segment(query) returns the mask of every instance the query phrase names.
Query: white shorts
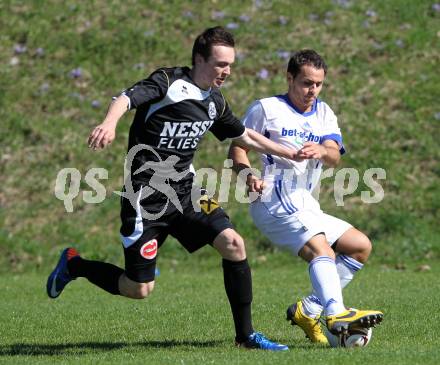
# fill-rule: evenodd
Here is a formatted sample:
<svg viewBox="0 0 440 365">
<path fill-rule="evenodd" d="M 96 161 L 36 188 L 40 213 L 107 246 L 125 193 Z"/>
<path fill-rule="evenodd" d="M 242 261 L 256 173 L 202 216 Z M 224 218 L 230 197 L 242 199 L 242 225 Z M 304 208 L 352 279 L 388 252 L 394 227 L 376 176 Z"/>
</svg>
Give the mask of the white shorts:
<svg viewBox="0 0 440 365">
<path fill-rule="evenodd" d="M 321 210 L 319 204 L 308 191 L 296 192 L 292 194 L 285 194 L 281 190 L 276 194 L 274 193 L 271 200 L 263 202 L 259 199 L 252 203 L 250 207 L 250 212 L 254 222 L 258 229 L 275 245 L 281 248 L 286 249 L 297 255 L 304 245 L 314 236 L 320 233 L 324 233 L 329 244 L 332 245 L 342 236 L 342 234 L 352 227 L 349 223 L 325 213 Z"/>
</svg>

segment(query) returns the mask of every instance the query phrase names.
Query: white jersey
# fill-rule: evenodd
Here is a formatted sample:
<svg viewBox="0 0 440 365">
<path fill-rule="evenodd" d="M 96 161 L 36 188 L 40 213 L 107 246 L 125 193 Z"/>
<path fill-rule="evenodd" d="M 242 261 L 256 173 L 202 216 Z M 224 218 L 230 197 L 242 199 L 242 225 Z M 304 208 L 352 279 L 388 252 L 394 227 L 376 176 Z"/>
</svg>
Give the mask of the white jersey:
<svg viewBox="0 0 440 365">
<path fill-rule="evenodd" d="M 254 222 L 261 232 L 265 234 L 274 245 L 290 249 L 296 255 L 310 238 L 319 233 L 324 233 L 329 244 L 333 244 L 351 225 L 344 221 L 326 214 L 321 211 L 319 204 L 313 197 L 311 193 L 319 181 L 322 170 L 322 162 L 317 159 L 306 160 L 302 162 L 298 162 L 262 153 L 261 158 L 263 165 L 263 176 L 266 184 L 261 196 L 250 205 L 250 212 Z M 344 152 L 341 133 L 334 113 L 326 103 L 318 100 L 314 104 L 310 112 L 302 113 L 296 110 L 286 95 L 281 95 L 259 100 L 253 103 L 248 110 L 243 121 L 246 127 L 255 130 L 275 142 L 285 146 L 299 150 L 306 141 L 322 144 L 326 140 L 334 140 L 339 144 L 341 154 Z"/>
<path fill-rule="evenodd" d="M 245 126 L 258 132 L 273 141 L 282 145 L 299 150 L 306 141 L 322 144 L 326 140 L 335 140 L 340 147 L 341 154 L 344 152 L 341 133 L 337 123 L 337 119 L 334 113 L 326 103 L 317 98 L 310 112 L 302 113 L 298 111 L 290 101 L 286 94 L 257 100 L 250 106 L 243 120 Z M 261 159 L 263 166 L 263 175 L 266 181 L 274 181 L 285 179 L 288 172 L 288 179 L 292 179 L 292 189 L 303 189 L 312 191 L 318 182 L 322 171 L 322 161 L 315 159 L 298 162 L 276 156 L 262 154 Z M 273 169 L 281 169 L 281 173 Z"/>
</svg>

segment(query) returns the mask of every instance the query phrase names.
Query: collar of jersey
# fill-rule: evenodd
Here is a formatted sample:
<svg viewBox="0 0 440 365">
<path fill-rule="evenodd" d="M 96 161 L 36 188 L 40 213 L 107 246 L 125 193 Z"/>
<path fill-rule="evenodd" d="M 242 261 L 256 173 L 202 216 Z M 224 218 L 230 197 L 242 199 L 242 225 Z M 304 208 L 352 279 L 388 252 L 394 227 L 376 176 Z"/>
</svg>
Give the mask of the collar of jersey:
<svg viewBox="0 0 440 365">
<path fill-rule="evenodd" d="M 277 97 L 281 99 L 285 102 L 293 109 L 299 114 L 306 117 L 309 116 L 313 115 L 316 111 L 317 107 L 317 104 L 319 99 L 315 99 L 315 102 L 313 103 L 311 111 L 307 112 L 302 112 L 297 108 L 295 106 L 290 100 L 287 93 L 283 95 L 277 95 Z"/>
<path fill-rule="evenodd" d="M 191 69 L 188 67 L 181 67 L 188 78 L 191 84 L 192 84 L 199 89 L 204 97 L 205 98 L 211 94 L 212 88 L 213 87 L 208 87 L 210 88 L 206 90 L 199 87 L 192 78 L 190 73 Z"/>
</svg>

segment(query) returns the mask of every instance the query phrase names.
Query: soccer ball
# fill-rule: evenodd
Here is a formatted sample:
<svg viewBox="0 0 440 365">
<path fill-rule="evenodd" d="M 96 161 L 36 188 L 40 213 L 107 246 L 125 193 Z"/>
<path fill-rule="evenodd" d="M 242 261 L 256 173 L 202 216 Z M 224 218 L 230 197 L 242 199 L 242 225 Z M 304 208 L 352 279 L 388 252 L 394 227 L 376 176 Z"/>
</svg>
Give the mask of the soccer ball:
<svg viewBox="0 0 440 365">
<path fill-rule="evenodd" d="M 366 347 L 371 340 L 372 336 L 372 328 L 351 328 L 346 336 L 344 334 L 337 336 L 328 331 L 326 327 L 324 326 L 326 336 L 328 340 L 331 347 L 343 347 L 347 348 L 360 347 Z"/>
</svg>

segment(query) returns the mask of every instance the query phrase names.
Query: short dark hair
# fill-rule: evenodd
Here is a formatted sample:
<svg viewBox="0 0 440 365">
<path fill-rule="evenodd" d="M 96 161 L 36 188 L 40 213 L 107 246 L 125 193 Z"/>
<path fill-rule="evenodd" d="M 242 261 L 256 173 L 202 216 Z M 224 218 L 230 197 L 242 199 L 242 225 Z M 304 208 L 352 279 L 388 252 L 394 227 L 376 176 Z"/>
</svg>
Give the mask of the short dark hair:
<svg viewBox="0 0 440 365">
<path fill-rule="evenodd" d="M 195 66 L 195 58 L 196 54 L 200 54 L 206 62 L 211 54 L 212 46 L 217 45 L 221 45 L 231 47 L 233 48 L 235 46 L 235 42 L 232 34 L 219 25 L 215 27 L 209 28 L 197 37 L 194 43 L 192 51 L 192 65 Z"/>
<path fill-rule="evenodd" d="M 307 65 L 312 66 L 317 69 L 323 69 L 325 75 L 328 68 L 324 60 L 316 51 L 309 49 L 304 49 L 294 53 L 290 59 L 288 64 L 287 71 L 295 78 L 300 72 L 302 66 Z"/>
</svg>

